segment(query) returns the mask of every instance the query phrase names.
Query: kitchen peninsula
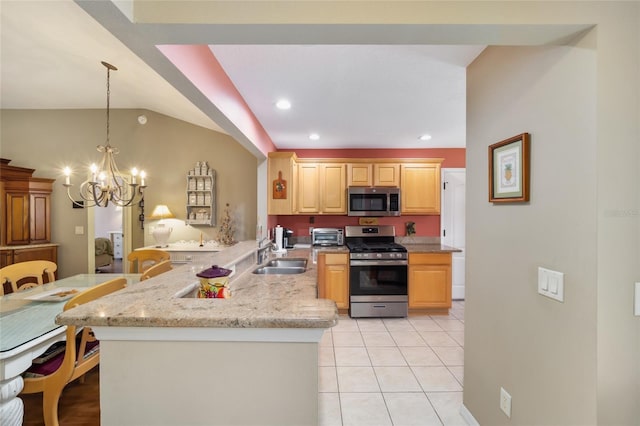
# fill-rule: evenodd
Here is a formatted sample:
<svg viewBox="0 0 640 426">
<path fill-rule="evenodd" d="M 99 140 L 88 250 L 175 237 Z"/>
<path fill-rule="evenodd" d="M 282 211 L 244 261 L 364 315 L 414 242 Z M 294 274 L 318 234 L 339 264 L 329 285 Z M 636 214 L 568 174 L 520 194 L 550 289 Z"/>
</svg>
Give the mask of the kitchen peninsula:
<svg viewBox="0 0 640 426">
<path fill-rule="evenodd" d="M 58 324 L 91 325 L 101 342 L 101 421 L 103 425 L 175 424 L 208 425 L 259 424 L 295 425 L 318 424 L 318 382 L 317 369 L 318 343 L 326 329 L 337 324 L 338 314 L 335 302 L 317 298 L 316 269 L 311 261 L 305 273 L 294 275 L 258 275 L 250 273 L 255 266 L 257 242 L 245 241 L 216 253 L 204 254 L 173 270 L 62 314 L 57 319 Z M 199 299 L 195 297 L 200 284 L 195 274 L 215 264 L 233 270 L 229 286 L 232 296 L 228 299 Z M 309 257 L 309 250 L 297 250 L 289 252 L 289 257 Z"/>
</svg>

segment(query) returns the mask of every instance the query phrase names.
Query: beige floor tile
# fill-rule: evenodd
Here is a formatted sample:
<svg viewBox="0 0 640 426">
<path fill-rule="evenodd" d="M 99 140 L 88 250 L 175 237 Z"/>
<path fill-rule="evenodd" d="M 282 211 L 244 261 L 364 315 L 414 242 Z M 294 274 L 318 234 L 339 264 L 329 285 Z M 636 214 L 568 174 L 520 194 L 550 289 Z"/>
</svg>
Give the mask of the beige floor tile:
<svg viewBox="0 0 640 426">
<path fill-rule="evenodd" d="M 395 342 L 392 338 L 390 333 L 386 331 L 381 332 L 362 332 L 361 334 L 365 344 L 365 346 L 369 347 L 376 346 L 396 346 Z"/>
<path fill-rule="evenodd" d="M 319 426 L 342 426 L 342 419 L 341 415 L 339 393 L 320 393 L 319 395 L 318 404 Z"/>
<path fill-rule="evenodd" d="M 440 359 L 432 349 L 428 347 L 408 347 L 400 347 L 399 349 L 406 360 L 409 366 L 444 366 Z"/>
<path fill-rule="evenodd" d="M 460 413 L 460 408 L 462 405 L 462 392 L 433 392 L 435 393 L 428 392 L 427 396 L 431 402 L 440 418 L 445 426 L 468 426 Z"/>
<path fill-rule="evenodd" d="M 419 392 L 422 390 L 413 373 L 409 367 L 403 367 L 392 366 L 388 367 L 374 367 L 374 369 L 380 388 L 382 392 Z"/>
<path fill-rule="evenodd" d="M 335 366 L 334 348 L 331 346 L 319 346 L 318 353 L 318 366 Z"/>
<path fill-rule="evenodd" d="M 399 348 L 395 347 L 368 347 L 367 349 L 372 366 L 404 366 L 408 365 Z"/>
<path fill-rule="evenodd" d="M 338 387 L 340 392 L 381 392 L 374 372 L 373 367 L 336 367 L 338 379 Z"/>
<path fill-rule="evenodd" d="M 335 347 L 334 351 L 335 355 L 335 365 L 340 366 L 371 366 L 371 362 L 369 356 L 365 347 Z"/>
<path fill-rule="evenodd" d="M 329 346 L 333 347 L 333 341 L 332 334 L 331 330 L 326 330 L 323 335 L 319 343 L 320 346 Z"/>
<path fill-rule="evenodd" d="M 419 393 L 384 393 L 383 395 L 394 426 L 437 426 L 442 425 L 434 409 L 425 394 L 421 392 Z"/>
<path fill-rule="evenodd" d="M 359 329 L 356 320 L 352 319 L 348 316 L 344 315 L 340 315 L 337 325 L 331 328 L 332 332 L 355 331 L 359 331 Z"/>
<path fill-rule="evenodd" d="M 450 371 L 456 378 L 460 384 L 464 386 L 464 366 L 449 366 L 447 367 Z"/>
<path fill-rule="evenodd" d="M 357 323 L 360 331 L 363 332 L 382 332 L 387 331 L 385 326 L 381 319 L 375 318 L 369 319 L 357 319 Z"/>
<path fill-rule="evenodd" d="M 411 319 L 409 320 L 413 327 L 418 331 L 444 331 L 433 319 L 427 318 L 425 319 Z"/>
<path fill-rule="evenodd" d="M 460 346 L 457 342 L 451 338 L 447 332 L 425 332 L 424 331 L 420 332 L 421 336 L 428 345 L 432 347 L 435 346 Z"/>
<path fill-rule="evenodd" d="M 333 341 L 334 347 L 353 346 L 364 346 L 364 342 L 362 339 L 360 332 L 333 332 Z"/>
<path fill-rule="evenodd" d="M 425 392 L 448 391 L 461 391 L 462 387 L 450 371 L 445 367 L 428 367 L 419 366 L 415 367 L 411 367 L 420 384 Z"/>
<path fill-rule="evenodd" d="M 448 333 L 450 337 L 454 339 L 460 346 L 464 346 L 464 331 L 450 331 L 446 333 Z"/>
<path fill-rule="evenodd" d="M 435 319 L 436 322 L 446 331 L 464 331 L 464 323 L 457 319 Z"/>
<path fill-rule="evenodd" d="M 337 378 L 336 367 L 319 367 L 318 370 L 319 392 L 338 392 L 338 385 Z"/>
<path fill-rule="evenodd" d="M 343 426 L 383 426 L 392 425 L 383 397 L 381 393 L 341 393 L 340 398 L 343 422 Z"/>
<path fill-rule="evenodd" d="M 427 343 L 425 341 L 417 331 L 392 331 L 391 334 L 392 337 L 398 346 L 427 346 Z"/>
<path fill-rule="evenodd" d="M 411 324 L 407 319 L 401 318 L 388 318 L 383 320 L 384 324 L 388 331 L 416 331 Z"/>
<path fill-rule="evenodd" d="M 447 346 L 444 347 L 432 346 L 433 351 L 434 351 L 446 366 L 457 366 L 464 365 L 464 352 L 463 348 L 459 347 Z"/>
</svg>

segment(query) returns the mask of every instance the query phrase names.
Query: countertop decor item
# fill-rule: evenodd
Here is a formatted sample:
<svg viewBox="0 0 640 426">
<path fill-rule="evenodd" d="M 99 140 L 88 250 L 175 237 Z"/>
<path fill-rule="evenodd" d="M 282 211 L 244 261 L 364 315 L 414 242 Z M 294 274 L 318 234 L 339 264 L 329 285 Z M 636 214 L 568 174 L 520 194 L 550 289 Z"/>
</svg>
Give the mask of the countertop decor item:
<svg viewBox="0 0 640 426">
<path fill-rule="evenodd" d="M 227 203 L 225 208 L 223 217 L 220 226 L 218 236 L 218 242 L 224 245 L 230 246 L 236 243 L 234 239 L 234 228 L 232 219 L 230 214 L 230 210 L 229 203 Z"/>
<path fill-rule="evenodd" d="M 529 201 L 530 139 L 529 133 L 523 133 L 489 146 L 489 202 L 498 203 L 521 202 L 525 202 Z"/>
<path fill-rule="evenodd" d="M 411 236 L 415 234 L 416 233 L 415 226 L 415 222 L 411 221 L 405 222 L 406 236 Z"/>
<path fill-rule="evenodd" d="M 107 94 L 106 117 L 106 145 L 98 145 L 97 150 L 103 154 L 99 166 L 94 163 L 90 167 L 91 177 L 79 186 L 79 196 L 83 201 L 76 201 L 72 196 L 70 190 L 72 186 L 70 179 L 72 171 L 70 167 L 64 167 L 65 181 L 63 185 L 67 190 L 67 194 L 74 206 L 95 207 L 93 206 L 106 207 L 111 203 L 123 207 L 127 207 L 137 203 L 142 196 L 144 188 L 146 188 L 145 177 L 145 171 L 138 172 L 137 167 L 130 170 L 131 178 L 123 176 L 119 171 L 115 161 L 115 155 L 119 153 L 118 149 L 110 145 L 110 71 L 117 71 L 116 67 L 102 60 L 101 64 L 107 68 Z M 141 180 L 138 184 L 138 175 Z"/>
<path fill-rule="evenodd" d="M 231 295 L 228 288 L 229 275 L 234 271 L 228 269 L 222 268 L 217 265 L 213 265 L 212 267 L 204 270 L 195 275 L 200 278 L 200 288 L 198 294 L 198 298 L 229 298 Z"/>
</svg>

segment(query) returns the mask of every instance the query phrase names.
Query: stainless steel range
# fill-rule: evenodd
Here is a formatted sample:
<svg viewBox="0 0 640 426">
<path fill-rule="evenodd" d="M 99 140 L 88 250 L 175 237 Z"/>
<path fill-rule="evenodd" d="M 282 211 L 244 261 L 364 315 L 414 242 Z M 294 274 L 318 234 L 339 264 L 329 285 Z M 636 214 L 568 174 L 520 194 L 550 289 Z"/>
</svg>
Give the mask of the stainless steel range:
<svg viewBox="0 0 640 426">
<path fill-rule="evenodd" d="M 350 294 L 350 303 L 349 312 L 350 316 L 355 318 L 366 317 L 406 317 L 408 313 L 408 280 L 407 251 L 405 247 L 394 242 L 395 230 L 394 226 L 345 226 L 345 242 L 350 252 L 350 276 L 349 280 Z"/>
</svg>

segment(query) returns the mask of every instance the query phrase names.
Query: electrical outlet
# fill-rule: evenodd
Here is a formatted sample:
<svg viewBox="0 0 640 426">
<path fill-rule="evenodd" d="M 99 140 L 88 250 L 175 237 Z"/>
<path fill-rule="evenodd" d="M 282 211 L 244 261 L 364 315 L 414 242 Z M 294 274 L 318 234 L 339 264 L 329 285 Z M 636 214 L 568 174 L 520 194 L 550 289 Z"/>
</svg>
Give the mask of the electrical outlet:
<svg viewBox="0 0 640 426">
<path fill-rule="evenodd" d="M 311 237 L 314 227 L 309 227 L 309 234 Z"/>
<path fill-rule="evenodd" d="M 511 396 L 505 389 L 501 387 L 500 390 L 500 408 L 509 419 L 511 416 L 511 404 L 512 400 Z"/>
</svg>

